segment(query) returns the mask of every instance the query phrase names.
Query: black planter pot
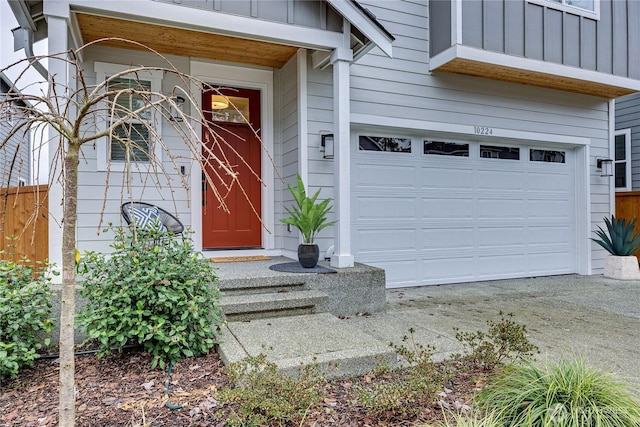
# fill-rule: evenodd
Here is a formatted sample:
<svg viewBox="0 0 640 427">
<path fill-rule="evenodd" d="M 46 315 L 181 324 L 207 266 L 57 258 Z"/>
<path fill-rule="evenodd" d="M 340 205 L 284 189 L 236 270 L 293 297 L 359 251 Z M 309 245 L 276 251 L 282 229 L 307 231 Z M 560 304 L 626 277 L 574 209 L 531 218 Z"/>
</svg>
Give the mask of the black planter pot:
<svg viewBox="0 0 640 427">
<path fill-rule="evenodd" d="M 319 259 L 319 248 L 317 244 L 300 244 L 298 247 L 298 255 L 299 263 L 305 268 L 311 268 L 315 267 Z"/>
</svg>

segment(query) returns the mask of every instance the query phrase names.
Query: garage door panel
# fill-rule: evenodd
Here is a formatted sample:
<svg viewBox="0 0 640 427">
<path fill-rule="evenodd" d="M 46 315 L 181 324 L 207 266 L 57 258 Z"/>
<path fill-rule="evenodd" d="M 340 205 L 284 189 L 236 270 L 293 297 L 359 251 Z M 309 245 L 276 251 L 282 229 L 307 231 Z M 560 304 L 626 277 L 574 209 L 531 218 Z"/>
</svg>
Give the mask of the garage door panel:
<svg viewBox="0 0 640 427">
<path fill-rule="evenodd" d="M 368 263 L 387 269 L 387 285 L 394 287 L 567 273 L 576 272 L 575 152 L 565 149 L 566 164 L 528 161 L 529 147 L 523 145 L 520 149 L 521 160 L 477 158 L 479 142 L 469 142 L 471 157 L 459 157 L 413 153 L 409 156 L 395 156 L 378 153 L 374 156 L 355 154 L 352 180 L 353 246 L 357 261 Z"/>
<path fill-rule="evenodd" d="M 426 249 L 441 250 L 449 248 L 454 248 L 458 250 L 462 250 L 466 249 L 473 250 L 473 228 L 461 226 L 454 226 L 447 228 L 423 228 L 418 243 L 419 249 Z"/>
<path fill-rule="evenodd" d="M 413 166 L 405 166 L 394 164 L 380 164 L 376 165 L 359 165 L 354 172 L 353 177 L 356 179 L 354 183 L 356 188 L 363 187 L 390 188 L 405 188 L 414 189 L 416 181 L 416 168 Z"/>
<path fill-rule="evenodd" d="M 357 211 L 357 216 L 363 220 L 372 219 L 388 218 L 389 214 L 388 210 L 389 206 L 394 206 L 396 214 L 394 215 L 394 219 L 415 219 L 417 212 L 416 206 L 420 201 L 414 197 L 402 197 L 404 198 L 379 196 L 377 197 L 358 197 L 354 207 Z"/>
<path fill-rule="evenodd" d="M 377 230 L 376 229 L 364 230 L 360 230 L 357 234 L 357 247 L 358 253 L 365 255 L 370 254 L 408 251 L 414 253 L 417 245 L 416 238 L 416 233 L 414 228 L 408 229 L 399 229 L 395 229 Z"/>
<path fill-rule="evenodd" d="M 504 171 L 492 169 L 483 169 L 478 171 L 477 175 L 476 186 L 476 190 L 498 190 L 502 191 L 507 190 L 518 190 L 522 189 L 526 176 L 524 172 L 515 170 L 513 171 Z M 502 162 L 496 161 L 496 165 Z"/>
<path fill-rule="evenodd" d="M 462 198 L 446 199 L 448 198 L 436 197 L 438 198 L 424 199 L 426 198 L 421 199 L 420 211 L 422 214 L 421 219 L 430 219 L 451 218 L 472 220 L 473 214 L 473 198 Z"/>
<path fill-rule="evenodd" d="M 422 272 L 421 277 L 426 278 L 433 283 L 442 283 L 456 281 L 465 281 L 472 280 L 474 276 L 474 261 L 472 256 L 467 257 L 452 257 L 444 259 L 421 259 Z"/>
</svg>

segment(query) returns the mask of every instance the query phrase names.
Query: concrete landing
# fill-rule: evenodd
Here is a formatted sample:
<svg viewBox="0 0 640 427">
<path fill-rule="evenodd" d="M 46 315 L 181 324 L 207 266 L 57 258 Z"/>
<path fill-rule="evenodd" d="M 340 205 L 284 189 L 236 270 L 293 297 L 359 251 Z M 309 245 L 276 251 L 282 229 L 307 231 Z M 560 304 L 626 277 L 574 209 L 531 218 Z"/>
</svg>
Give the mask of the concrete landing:
<svg viewBox="0 0 640 427">
<path fill-rule="evenodd" d="M 223 332 L 222 343 L 217 350 L 225 364 L 236 362 L 248 356 L 256 356 L 263 353 L 284 372 L 295 375 L 301 365 L 316 363 L 327 378 L 365 374 L 384 360 L 393 367 L 396 363 L 396 355 L 387 345 L 353 325 L 347 323 L 328 313 L 255 320 L 247 322 L 229 322 Z"/>
</svg>

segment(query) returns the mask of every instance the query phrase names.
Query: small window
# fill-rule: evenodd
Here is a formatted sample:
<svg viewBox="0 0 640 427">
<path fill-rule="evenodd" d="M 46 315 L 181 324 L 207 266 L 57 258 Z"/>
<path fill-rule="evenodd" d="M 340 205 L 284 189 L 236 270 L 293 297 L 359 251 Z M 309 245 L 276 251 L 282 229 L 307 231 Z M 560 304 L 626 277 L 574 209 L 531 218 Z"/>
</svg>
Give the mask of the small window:
<svg viewBox="0 0 640 427">
<path fill-rule="evenodd" d="M 615 153 L 614 160 L 614 178 L 616 190 L 631 190 L 631 164 L 630 160 L 631 148 L 631 129 L 623 129 L 615 132 L 614 149 Z"/>
<path fill-rule="evenodd" d="M 411 153 L 411 139 L 407 138 L 377 137 L 373 136 L 359 136 L 359 149 L 365 151 L 384 151 L 388 152 Z"/>
<path fill-rule="evenodd" d="M 530 161 L 535 162 L 560 163 L 565 163 L 565 152 L 563 151 L 544 150 L 536 149 L 530 149 Z"/>
<path fill-rule="evenodd" d="M 424 154 L 435 155 L 469 157 L 469 144 L 463 143 L 455 143 L 438 141 L 434 141 L 424 140 Z"/>
<path fill-rule="evenodd" d="M 212 120 L 219 122 L 244 123 L 250 123 L 250 119 L 249 98 L 232 96 L 212 95 Z M 217 99 L 221 99 L 223 107 L 226 103 L 227 106 L 222 108 L 213 106 Z"/>
<path fill-rule="evenodd" d="M 483 158 L 499 159 L 518 160 L 520 159 L 520 149 L 515 147 L 490 146 L 488 145 L 480 145 L 480 157 Z"/>
</svg>

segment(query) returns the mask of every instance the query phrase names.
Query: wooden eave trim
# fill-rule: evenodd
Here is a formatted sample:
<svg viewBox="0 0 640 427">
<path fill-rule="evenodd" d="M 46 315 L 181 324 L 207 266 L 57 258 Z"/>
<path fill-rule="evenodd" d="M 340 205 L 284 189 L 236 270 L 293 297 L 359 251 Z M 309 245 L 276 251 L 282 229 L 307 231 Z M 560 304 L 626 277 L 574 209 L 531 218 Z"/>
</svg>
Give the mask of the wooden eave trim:
<svg viewBox="0 0 640 427">
<path fill-rule="evenodd" d="M 602 97 L 610 99 L 640 91 L 640 81 L 624 77 L 553 63 L 508 55 L 460 45 L 456 45 L 431 58 L 430 65 L 431 71 L 449 72 L 536 86 Z"/>
</svg>

